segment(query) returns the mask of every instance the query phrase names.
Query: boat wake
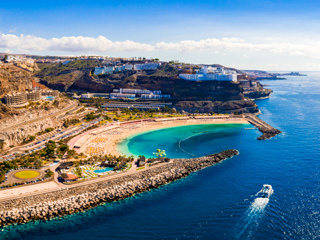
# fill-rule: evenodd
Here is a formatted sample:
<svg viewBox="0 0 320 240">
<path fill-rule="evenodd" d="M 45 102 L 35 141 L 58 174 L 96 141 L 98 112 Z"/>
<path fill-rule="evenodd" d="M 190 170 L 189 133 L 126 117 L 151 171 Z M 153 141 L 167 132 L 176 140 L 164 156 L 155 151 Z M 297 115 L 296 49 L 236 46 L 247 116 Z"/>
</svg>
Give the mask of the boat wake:
<svg viewBox="0 0 320 240">
<path fill-rule="evenodd" d="M 254 200 L 254 201 L 250 206 L 248 210 L 245 213 L 237 225 L 237 232 L 240 232 L 236 235 L 237 237 L 235 238 L 240 239 L 245 233 L 245 238 L 248 239 L 255 231 L 258 227 L 261 220 L 264 214 L 264 211 L 266 207 L 269 202 L 269 198 L 263 198 L 259 197 L 255 199 Z"/>
</svg>

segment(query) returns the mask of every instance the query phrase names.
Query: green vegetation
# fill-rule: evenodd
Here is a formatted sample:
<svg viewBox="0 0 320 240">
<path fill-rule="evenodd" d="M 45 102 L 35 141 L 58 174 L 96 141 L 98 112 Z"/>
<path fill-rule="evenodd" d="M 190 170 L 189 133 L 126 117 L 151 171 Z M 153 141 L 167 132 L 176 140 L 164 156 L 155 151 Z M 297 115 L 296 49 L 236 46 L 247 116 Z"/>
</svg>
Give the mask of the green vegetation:
<svg viewBox="0 0 320 240">
<path fill-rule="evenodd" d="M 28 136 L 28 138 L 24 140 L 21 144 L 21 145 L 26 144 L 35 140 L 37 138 L 34 136 Z"/>
<path fill-rule="evenodd" d="M 57 148 L 56 152 L 60 155 L 64 155 L 66 151 L 67 152 L 69 150 L 69 146 L 67 145 L 62 144 Z"/>
<path fill-rule="evenodd" d="M 54 172 L 50 170 L 48 170 L 45 175 L 46 178 L 52 177 L 54 174 Z"/>
<path fill-rule="evenodd" d="M 70 126 L 71 125 L 75 125 L 81 122 L 79 119 L 66 119 L 68 120 L 64 120 L 63 126 L 66 128 Z"/>
<path fill-rule="evenodd" d="M 83 70 L 91 69 L 101 64 L 100 63 L 100 62 L 96 60 L 76 60 L 68 63 L 69 64 L 64 65 L 60 63 L 51 64 L 43 63 L 39 63 L 38 66 L 41 69 L 34 75 L 37 77 L 44 78 L 45 76 L 52 75 L 57 75 L 62 72 L 66 71 Z"/>
<path fill-rule="evenodd" d="M 82 177 L 82 171 L 80 167 L 78 165 L 76 168 L 75 166 L 74 172 L 79 178 Z"/>
<path fill-rule="evenodd" d="M 45 129 L 45 133 L 46 133 L 50 132 L 54 130 L 54 128 L 47 128 Z"/>
<path fill-rule="evenodd" d="M 135 170 L 140 170 L 145 169 L 145 166 L 141 167 L 140 167 Z"/>
<path fill-rule="evenodd" d="M 95 119 L 101 116 L 102 115 L 94 115 L 94 112 L 90 112 L 92 113 L 87 114 L 84 119 L 87 121 L 90 121 Z"/>
<path fill-rule="evenodd" d="M 34 136 L 29 136 L 30 141 L 34 141 L 36 137 Z"/>
</svg>

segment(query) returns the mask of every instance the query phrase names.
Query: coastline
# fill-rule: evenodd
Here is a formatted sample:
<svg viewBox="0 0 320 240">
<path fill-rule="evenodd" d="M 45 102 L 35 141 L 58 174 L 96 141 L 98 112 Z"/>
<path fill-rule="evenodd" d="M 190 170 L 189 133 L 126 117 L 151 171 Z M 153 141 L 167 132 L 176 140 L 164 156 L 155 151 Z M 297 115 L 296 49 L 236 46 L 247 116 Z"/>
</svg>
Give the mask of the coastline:
<svg viewBox="0 0 320 240">
<path fill-rule="evenodd" d="M 136 124 L 134 128 L 126 127 L 128 128 L 121 128 L 122 132 L 118 133 L 118 134 L 113 136 L 108 140 L 107 145 L 109 149 L 109 154 L 117 156 L 129 154 L 120 149 L 120 144 L 129 137 L 133 137 L 140 134 L 145 133 L 152 131 L 182 126 L 194 125 L 215 124 L 251 124 L 244 118 L 233 118 L 231 119 L 219 119 L 201 120 L 197 119 L 185 120 L 172 121 L 162 122 L 155 122 Z"/>
<path fill-rule="evenodd" d="M 21 224 L 36 220 L 47 220 L 61 216 L 82 212 L 105 202 L 112 202 L 130 197 L 137 194 L 156 188 L 182 178 L 186 177 L 191 173 L 219 163 L 227 159 L 229 159 L 239 154 L 239 150 L 229 149 L 221 152 L 197 158 L 183 159 L 172 159 L 166 163 L 161 163 L 143 170 L 126 175 L 119 178 L 109 179 L 104 179 L 99 182 L 65 188 L 59 190 L 28 196 L 5 200 L 1 201 L 0 212 L 0 226 L 5 226 L 15 224 Z"/>
</svg>

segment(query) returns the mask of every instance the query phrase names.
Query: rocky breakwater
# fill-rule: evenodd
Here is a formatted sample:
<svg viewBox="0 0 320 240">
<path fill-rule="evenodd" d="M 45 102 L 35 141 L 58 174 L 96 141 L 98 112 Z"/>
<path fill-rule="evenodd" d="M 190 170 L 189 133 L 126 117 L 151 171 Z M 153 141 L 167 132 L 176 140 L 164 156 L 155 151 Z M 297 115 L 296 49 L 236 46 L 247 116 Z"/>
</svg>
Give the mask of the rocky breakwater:
<svg viewBox="0 0 320 240">
<path fill-rule="evenodd" d="M 264 140 L 272 138 L 281 133 L 281 131 L 277 129 L 276 129 L 271 126 L 254 115 L 252 114 L 245 114 L 245 116 L 249 122 L 259 129 L 260 132 L 263 133 L 260 137 L 256 138 L 259 140 Z"/>
<path fill-rule="evenodd" d="M 187 176 L 192 172 L 211 166 L 224 160 L 239 154 L 238 150 L 227 150 L 222 152 L 198 158 L 188 159 L 172 159 L 170 163 L 163 164 L 146 169 L 146 170 L 110 180 L 101 180 L 100 182 L 79 186 L 70 187 L 70 188 L 52 192 L 2 201 L 0 205 L 0 225 L 4 226 L 9 224 L 24 223 L 33 220 L 46 220 L 57 216 L 82 212 L 87 209 L 94 207 L 103 202 L 111 202 L 129 197 L 137 193 L 144 192 Z"/>
</svg>

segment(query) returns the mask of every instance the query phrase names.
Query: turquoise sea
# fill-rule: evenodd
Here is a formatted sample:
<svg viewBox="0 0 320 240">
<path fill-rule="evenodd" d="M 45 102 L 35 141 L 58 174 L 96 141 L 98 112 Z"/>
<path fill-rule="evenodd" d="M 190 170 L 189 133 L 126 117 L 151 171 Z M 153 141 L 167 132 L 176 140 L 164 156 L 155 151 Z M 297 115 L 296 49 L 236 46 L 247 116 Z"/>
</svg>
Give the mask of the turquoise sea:
<svg viewBox="0 0 320 240">
<path fill-rule="evenodd" d="M 234 148 L 240 150 L 240 155 L 213 166 L 192 174 L 186 178 L 156 189 L 119 202 L 104 204 L 87 212 L 49 221 L 32 222 L 24 225 L 11 226 L 0 230 L 0 239 L 60 239 L 172 239 L 319 239 L 320 218 L 320 72 L 306 72 L 307 77 L 290 77 L 282 81 L 263 81 L 275 91 L 270 98 L 256 101 L 262 112 L 260 118 L 284 132 L 271 140 L 261 141 L 255 139 L 261 134 L 255 130 L 243 130 L 249 125 L 203 125 L 172 128 L 146 133 L 129 138 L 121 145 L 121 149 L 136 155 L 143 154 L 149 156 L 158 148 L 166 150 L 168 157 L 188 157 L 205 155 L 227 149 Z M 271 184 L 275 191 L 269 201 L 258 201 L 255 195 L 261 188 L 263 184 Z"/>
</svg>

